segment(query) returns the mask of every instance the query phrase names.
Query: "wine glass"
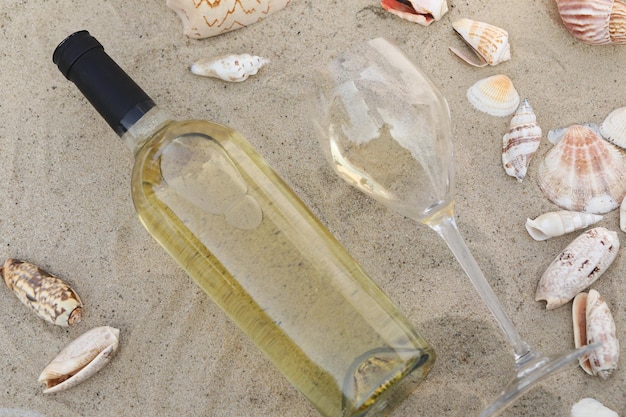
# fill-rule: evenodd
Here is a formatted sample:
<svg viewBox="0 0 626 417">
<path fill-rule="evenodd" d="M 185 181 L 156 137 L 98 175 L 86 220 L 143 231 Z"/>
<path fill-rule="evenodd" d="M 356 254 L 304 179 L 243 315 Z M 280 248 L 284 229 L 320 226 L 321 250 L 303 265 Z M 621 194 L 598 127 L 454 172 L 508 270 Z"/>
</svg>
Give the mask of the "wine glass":
<svg viewBox="0 0 626 417">
<path fill-rule="evenodd" d="M 597 347 L 593 345 L 551 356 L 546 356 L 533 349 L 521 337 L 506 313 L 465 243 L 456 225 L 454 214 L 454 162 L 449 109 L 445 99 L 431 81 L 394 45 L 381 37 L 361 44 L 342 54 L 318 74 L 314 122 L 327 157 L 335 171 L 350 184 L 389 208 L 409 218 L 427 225 L 438 233 L 445 241 L 498 323 L 508 342 L 513 349 L 515 358 L 515 375 L 497 399 L 482 412 L 481 417 L 497 415 L 519 396 L 540 380 L 560 370 L 573 361 Z"/>
</svg>

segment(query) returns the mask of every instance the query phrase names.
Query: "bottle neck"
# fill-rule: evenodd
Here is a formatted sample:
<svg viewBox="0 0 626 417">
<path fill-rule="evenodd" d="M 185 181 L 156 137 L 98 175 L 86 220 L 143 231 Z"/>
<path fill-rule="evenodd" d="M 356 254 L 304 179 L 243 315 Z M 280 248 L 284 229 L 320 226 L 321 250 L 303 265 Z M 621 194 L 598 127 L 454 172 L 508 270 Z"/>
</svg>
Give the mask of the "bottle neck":
<svg viewBox="0 0 626 417">
<path fill-rule="evenodd" d="M 150 138 L 165 125 L 172 121 L 168 114 L 157 106 L 154 106 L 149 110 L 134 123 L 128 127 L 125 133 L 121 136 L 122 140 L 135 156 L 149 138 Z"/>
</svg>

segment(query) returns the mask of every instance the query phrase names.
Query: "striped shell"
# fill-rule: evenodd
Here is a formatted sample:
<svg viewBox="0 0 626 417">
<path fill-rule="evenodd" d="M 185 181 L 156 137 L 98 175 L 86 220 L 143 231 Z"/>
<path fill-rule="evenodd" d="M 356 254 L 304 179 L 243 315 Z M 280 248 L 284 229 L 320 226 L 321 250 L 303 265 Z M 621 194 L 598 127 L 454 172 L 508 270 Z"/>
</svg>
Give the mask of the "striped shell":
<svg viewBox="0 0 626 417">
<path fill-rule="evenodd" d="M 478 110 L 494 116 L 503 117 L 513 114 L 517 109 L 520 103 L 520 97 L 509 77 L 505 75 L 499 74 L 478 81 L 469 88 L 467 92 L 467 98 L 471 105 Z"/>
<path fill-rule="evenodd" d="M 566 211 L 558 211 L 542 214 L 533 220 L 527 219 L 525 226 L 532 238 L 538 241 L 546 240 L 552 237 L 561 236 L 574 231 L 583 229 L 598 222 L 603 219 L 603 216 L 590 213 Z"/>
<path fill-rule="evenodd" d="M 434 21 L 438 21 L 448 11 L 447 0 L 381 0 L 381 5 L 385 10 L 401 18 L 424 26 L 428 26 Z"/>
<path fill-rule="evenodd" d="M 234 82 L 240 82 L 244 81 L 251 75 L 255 75 L 261 67 L 269 63 L 269 60 L 258 56 L 254 56 L 247 54 L 232 55 L 200 60 L 191 65 L 190 70 L 193 74 L 221 79 L 225 81 Z"/>
<path fill-rule="evenodd" d="M 566 130 L 562 138 L 547 154 L 538 169 L 538 180 L 539 186 L 545 195 L 555 204 L 564 209 L 574 211 L 583 211 L 598 214 L 606 213 L 618 207 L 626 193 L 626 159 L 621 150 L 603 139 L 589 128 L 579 125 L 573 125 Z"/>
<path fill-rule="evenodd" d="M 623 149 L 626 149 L 626 107 L 621 107 L 612 111 L 599 126 L 600 133 L 605 139 Z"/>
<path fill-rule="evenodd" d="M 621 44 L 626 43 L 626 4 L 619 0 L 556 0 L 558 10 L 562 20 L 567 30 L 576 38 L 586 43 L 593 44 L 607 44 L 612 43 Z"/>
<path fill-rule="evenodd" d="M 6 284 L 24 305 L 29 307 L 40 317 L 53 324 L 68 327 L 81 321 L 83 305 L 77 293 L 63 281 L 58 278 L 34 265 L 24 261 L 13 259 L 7 259 L 0 271 Z"/>
<path fill-rule="evenodd" d="M 532 108 L 527 99 L 524 99 L 510 122 L 510 129 L 503 137 L 502 160 L 505 171 L 508 175 L 516 178 L 521 182 L 525 176 L 531 160 L 538 148 L 542 137 L 542 130 L 536 121 L 536 117 Z"/>
<path fill-rule="evenodd" d="M 575 297 L 572 308 L 574 339 L 576 348 L 597 343 L 601 345 L 586 355 L 582 356 L 579 360 L 580 365 L 588 374 L 598 376 L 603 379 L 607 379 L 617 367 L 619 359 L 619 342 L 617 338 L 615 322 L 607 304 L 598 292 L 592 289 L 588 293 L 580 293 Z"/>
<path fill-rule="evenodd" d="M 489 65 L 492 66 L 511 59 L 510 48 L 508 40 L 508 32 L 505 30 L 490 24 L 465 18 L 454 21 L 452 25 L 454 29 L 472 49 L 483 60 Z M 449 48 L 459 57 L 471 65 L 475 65 L 472 60 L 466 59 L 465 55 L 456 49 Z"/>
<path fill-rule="evenodd" d="M 596 281 L 606 270 L 616 258 L 620 245 L 617 233 L 602 227 L 596 227 L 583 233 L 571 242 L 551 263 L 542 276 L 538 284 L 535 296 L 536 301 L 547 301 L 546 309 L 553 309 L 559 307 L 572 299 L 579 293 Z"/>
<path fill-rule="evenodd" d="M 191 38 L 200 39 L 218 35 L 250 25 L 287 6 L 291 0 L 166 0 L 166 6 L 178 14 L 184 26 L 184 34 Z"/>
</svg>

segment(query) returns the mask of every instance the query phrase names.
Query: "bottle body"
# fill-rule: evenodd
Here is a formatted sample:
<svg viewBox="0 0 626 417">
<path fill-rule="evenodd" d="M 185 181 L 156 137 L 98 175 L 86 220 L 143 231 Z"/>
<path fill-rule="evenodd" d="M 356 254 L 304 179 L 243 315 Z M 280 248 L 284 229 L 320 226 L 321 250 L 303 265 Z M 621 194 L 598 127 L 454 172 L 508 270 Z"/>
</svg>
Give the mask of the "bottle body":
<svg viewBox="0 0 626 417">
<path fill-rule="evenodd" d="M 435 359 L 433 350 L 345 250 L 242 137 L 227 127 L 203 121 L 165 122 L 155 130 L 149 113 L 137 123 L 140 133 L 130 130 L 127 135 L 146 136 L 145 143 L 136 149 L 132 183 L 133 200 L 140 219 L 149 232 L 178 262 L 192 278 L 228 315 L 323 415 L 336 417 L 381 415 L 416 387 L 429 371 Z"/>
</svg>

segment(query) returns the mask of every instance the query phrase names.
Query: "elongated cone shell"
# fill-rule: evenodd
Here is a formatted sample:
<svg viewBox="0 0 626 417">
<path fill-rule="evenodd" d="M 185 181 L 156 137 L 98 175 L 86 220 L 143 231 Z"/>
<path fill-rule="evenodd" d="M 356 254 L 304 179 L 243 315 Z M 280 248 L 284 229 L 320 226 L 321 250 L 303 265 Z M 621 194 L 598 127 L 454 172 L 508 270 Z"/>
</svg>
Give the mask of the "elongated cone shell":
<svg viewBox="0 0 626 417">
<path fill-rule="evenodd" d="M 502 160 L 505 171 L 508 175 L 516 178 L 521 182 L 525 176 L 529 165 L 540 144 L 542 137 L 542 130 L 536 121 L 536 117 L 532 108 L 527 99 L 524 99 L 510 122 L 510 129 L 503 137 Z"/>
<path fill-rule="evenodd" d="M 535 296 L 536 301 L 547 301 L 546 309 L 554 309 L 568 302 L 598 279 L 612 263 L 617 255 L 620 245 L 617 233 L 602 227 L 596 227 L 583 233 L 568 245 L 551 263 L 542 276 L 538 284 Z"/>
<path fill-rule="evenodd" d="M 580 359 L 580 365 L 587 373 L 598 376 L 603 379 L 607 379 L 618 366 L 619 356 L 619 342 L 616 335 L 616 326 L 608 305 L 598 291 L 591 289 L 588 294 L 581 293 L 576 296 L 573 305 L 574 341 L 577 348 L 585 345 L 600 344 L 598 348 Z"/>
<path fill-rule="evenodd" d="M 215 58 L 199 60 L 190 67 L 190 71 L 194 74 L 204 76 L 217 78 L 231 82 L 238 82 L 245 81 L 251 75 L 255 75 L 261 67 L 269 63 L 269 60 L 258 56 L 254 56 L 247 54 L 242 54 L 238 55 L 232 55 Z"/>
<path fill-rule="evenodd" d="M 487 23 L 473 20 L 466 18 L 462 18 L 452 23 L 454 29 L 472 49 L 486 61 L 488 65 L 494 66 L 500 63 L 511 59 L 509 40 L 509 36 L 507 31 L 503 29 Z"/>
<path fill-rule="evenodd" d="M 621 150 L 603 139 L 589 128 L 579 125 L 575 125 L 568 128 L 562 138 L 547 154 L 538 169 L 538 180 L 539 186 L 545 195 L 554 203 L 564 209 L 574 211 L 583 211 L 598 214 L 606 213 L 618 207 L 626 193 L 626 159 Z"/>
<path fill-rule="evenodd" d="M 505 75 L 499 74 L 478 81 L 469 88 L 467 92 L 467 97 L 470 104 L 478 110 L 494 116 L 503 117 L 514 113 L 517 109 L 520 103 L 520 97 L 510 78 Z"/>
<path fill-rule="evenodd" d="M 598 401 L 592 398 L 583 398 L 572 406 L 571 413 L 571 417 L 619 417 L 618 413 L 608 408 Z"/>
<path fill-rule="evenodd" d="M 381 0 L 381 6 L 389 12 L 401 18 L 424 26 L 428 26 L 434 21 L 438 21 L 448 11 L 447 0 Z"/>
<path fill-rule="evenodd" d="M 621 44 L 626 43 L 626 5 L 619 0 L 556 0 L 558 11 L 565 27 L 574 37 L 586 43 L 593 44 L 607 44 L 612 43 Z"/>
<path fill-rule="evenodd" d="M 70 326 L 81 321 L 83 305 L 77 293 L 67 284 L 58 278 L 34 265 L 24 261 L 13 259 L 7 259 L 0 271 L 6 284 L 21 301 L 43 319 L 51 323 L 62 326 Z"/>
<path fill-rule="evenodd" d="M 54 360 L 44 369 L 39 377 L 39 382 L 45 385 L 44 393 L 56 393 L 77 385 L 92 376 L 108 363 L 117 350 L 119 342 L 119 329 L 107 326 L 103 326 L 92 329 L 81 335 L 60 352 Z"/>
<path fill-rule="evenodd" d="M 539 216 L 535 220 L 527 219 L 526 224 L 526 229 L 533 239 L 540 241 L 546 240 L 552 237 L 560 236 L 574 231 L 583 229 L 598 222 L 603 219 L 603 216 L 590 213 L 566 211 L 559 211 L 546 213 Z"/>
<path fill-rule="evenodd" d="M 626 107 L 621 107 L 612 111 L 599 126 L 599 131 L 603 138 L 623 149 L 626 149 Z"/>
<path fill-rule="evenodd" d="M 261 20 L 288 5 L 291 0 L 173 0 L 166 0 L 166 6 L 175 12 L 181 20 L 184 28 L 184 34 L 191 38 L 200 39 L 218 35 L 253 24 Z"/>
</svg>

